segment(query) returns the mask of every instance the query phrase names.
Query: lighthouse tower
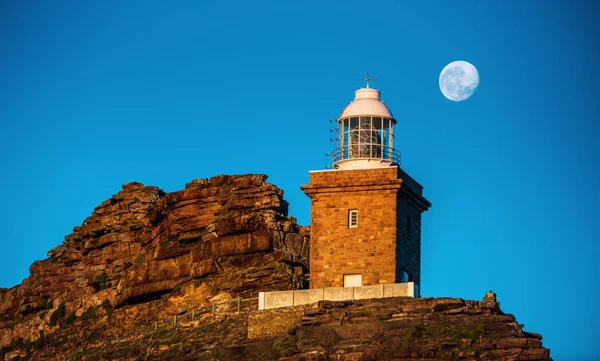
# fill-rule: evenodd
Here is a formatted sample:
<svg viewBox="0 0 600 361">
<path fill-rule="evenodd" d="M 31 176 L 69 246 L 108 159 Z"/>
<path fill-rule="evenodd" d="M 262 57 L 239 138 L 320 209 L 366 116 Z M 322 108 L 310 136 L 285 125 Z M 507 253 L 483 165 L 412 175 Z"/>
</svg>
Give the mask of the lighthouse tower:
<svg viewBox="0 0 600 361">
<path fill-rule="evenodd" d="M 395 147 L 394 129 L 397 122 L 389 108 L 380 100 L 380 91 L 369 87 L 367 80 L 367 87 L 356 90 L 354 100 L 345 107 L 337 121 L 337 147 L 332 154 L 332 170 L 310 171 L 310 183 L 300 187 L 311 199 L 310 258 L 310 288 L 345 287 L 406 282 L 415 282 L 417 297 L 420 284 L 421 214 L 432 205 L 422 196 L 422 186 L 400 168 L 400 153 Z"/>
</svg>

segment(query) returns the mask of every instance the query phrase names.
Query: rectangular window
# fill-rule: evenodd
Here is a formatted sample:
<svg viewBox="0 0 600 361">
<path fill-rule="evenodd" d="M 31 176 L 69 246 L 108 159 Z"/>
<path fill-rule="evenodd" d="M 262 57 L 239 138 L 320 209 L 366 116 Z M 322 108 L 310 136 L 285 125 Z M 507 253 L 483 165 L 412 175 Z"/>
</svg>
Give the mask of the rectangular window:
<svg viewBox="0 0 600 361">
<path fill-rule="evenodd" d="M 356 228 L 358 225 L 358 210 L 354 209 L 353 210 L 349 210 L 348 223 L 348 227 L 351 228 Z"/>
<path fill-rule="evenodd" d="M 362 275 L 360 274 L 345 274 L 347 275 L 343 275 L 343 282 L 344 282 L 343 286 L 346 287 L 361 287 L 362 285 Z"/>
</svg>

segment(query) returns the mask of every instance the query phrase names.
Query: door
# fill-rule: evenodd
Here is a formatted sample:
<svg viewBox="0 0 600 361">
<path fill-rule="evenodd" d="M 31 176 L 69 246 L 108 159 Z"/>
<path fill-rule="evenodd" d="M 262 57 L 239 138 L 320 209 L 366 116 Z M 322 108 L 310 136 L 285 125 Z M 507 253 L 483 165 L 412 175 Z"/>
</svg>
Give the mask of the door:
<svg viewBox="0 0 600 361">
<path fill-rule="evenodd" d="M 349 275 L 344 275 L 344 287 L 358 287 L 362 286 L 362 275 L 360 274 L 347 274 Z"/>
</svg>

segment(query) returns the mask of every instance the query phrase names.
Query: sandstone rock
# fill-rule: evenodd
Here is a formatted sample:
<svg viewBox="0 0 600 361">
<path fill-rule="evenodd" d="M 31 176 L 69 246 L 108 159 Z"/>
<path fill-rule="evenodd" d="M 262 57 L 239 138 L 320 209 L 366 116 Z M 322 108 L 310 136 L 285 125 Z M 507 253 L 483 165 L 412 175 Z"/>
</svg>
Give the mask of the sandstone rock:
<svg viewBox="0 0 600 361">
<path fill-rule="evenodd" d="M 152 306 L 152 316 L 170 318 L 174 309 L 197 307 L 219 294 L 245 294 L 261 290 L 290 288 L 298 284 L 292 266 L 296 264 L 306 270 L 308 266 L 308 232 L 287 215 L 287 204 L 280 189 L 266 182 L 266 175 L 221 175 L 212 178 L 194 180 L 181 191 L 166 193 L 155 187 L 135 182 L 124 184 L 121 191 L 99 205 L 81 225 L 73 228 L 73 233 L 66 236 L 63 243 L 48 252 L 49 259 L 34 262 L 30 268 L 30 275 L 22 284 L 0 292 L 0 347 L 7 347 L 18 338 L 32 342 L 38 339 L 41 331 L 47 336 L 79 317 L 92 318 L 103 314 L 119 318 L 126 328 L 134 315 L 147 312 L 146 303 L 161 300 L 163 306 Z M 244 268 L 255 263 L 257 270 L 251 279 L 245 277 Z M 195 296 L 188 301 L 182 290 Z M 170 297 L 177 303 L 169 302 Z"/>
<path fill-rule="evenodd" d="M 324 359 L 347 360 L 409 360 L 413 361 L 438 360 L 550 360 L 549 350 L 543 347 L 537 335 L 521 332 L 521 325 L 516 323 L 514 316 L 504 314 L 497 306 L 494 294 L 494 305 L 490 304 L 490 294 L 481 301 L 472 301 L 455 298 L 433 298 L 413 299 L 407 297 L 338 302 L 322 301 L 317 304 L 259 311 L 250 311 L 248 318 L 248 337 L 250 342 L 257 342 L 263 337 L 277 338 L 272 345 L 281 350 L 286 345 L 296 345 L 296 350 L 291 346 L 286 347 L 286 360 L 303 360 L 308 355 L 321 355 Z M 263 359 L 279 359 L 272 355 Z M 285 354 L 280 350 L 276 356 Z M 402 314 L 401 318 L 393 317 Z"/>
<path fill-rule="evenodd" d="M 78 359 L 87 360 L 168 360 L 239 360 L 407 360 L 416 361 L 453 359 L 470 360 L 550 360 L 549 351 L 541 345 L 541 335 L 524 331 L 513 315 L 503 314 L 493 292 L 488 292 L 482 302 L 457 298 L 397 298 L 335 302 L 324 301 L 317 304 L 257 312 L 258 291 L 287 290 L 303 286 L 309 265 L 309 228 L 299 226 L 294 218 L 287 215 L 288 205 L 281 190 L 266 182 L 266 175 L 221 176 L 193 180 L 182 190 L 170 193 L 134 182 L 123 185 L 122 190 L 96 207 L 91 215 L 56 247 L 47 253 L 50 258 L 32 263 L 29 277 L 12 289 L 0 289 L 0 358 L 34 360 Z M 230 310 L 228 304 L 211 304 L 231 300 L 245 299 L 245 308 Z"/>
</svg>

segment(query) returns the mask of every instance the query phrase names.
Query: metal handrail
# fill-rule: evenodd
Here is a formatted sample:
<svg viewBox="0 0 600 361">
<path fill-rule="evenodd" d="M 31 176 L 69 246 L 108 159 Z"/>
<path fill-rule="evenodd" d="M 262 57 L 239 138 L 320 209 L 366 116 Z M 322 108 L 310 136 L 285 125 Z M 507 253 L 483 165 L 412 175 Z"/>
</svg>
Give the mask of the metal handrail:
<svg viewBox="0 0 600 361">
<path fill-rule="evenodd" d="M 343 147 L 339 147 L 334 150 L 331 154 L 332 158 L 332 165 L 334 165 L 340 161 L 354 159 L 380 159 L 390 161 L 398 165 L 401 165 L 401 152 L 391 147 L 378 144 L 361 144 L 361 146 L 365 146 L 369 149 L 375 149 L 374 155 L 372 151 L 370 152 L 372 153 L 367 156 L 360 155 L 360 156 L 353 155 L 352 145 L 347 145 Z"/>
</svg>

